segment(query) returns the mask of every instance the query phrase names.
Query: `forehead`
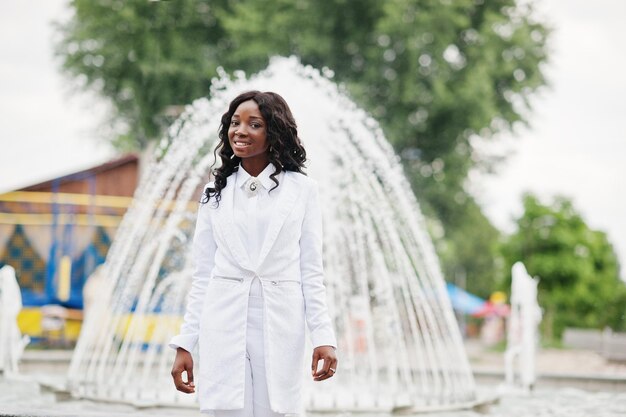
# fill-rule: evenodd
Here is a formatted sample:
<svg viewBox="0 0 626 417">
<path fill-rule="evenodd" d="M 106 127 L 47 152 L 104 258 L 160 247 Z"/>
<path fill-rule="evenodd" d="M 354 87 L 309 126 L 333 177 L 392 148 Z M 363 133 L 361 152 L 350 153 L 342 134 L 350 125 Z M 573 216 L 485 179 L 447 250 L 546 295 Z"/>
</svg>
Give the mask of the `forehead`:
<svg viewBox="0 0 626 417">
<path fill-rule="evenodd" d="M 254 117 L 263 118 L 259 108 L 257 104 L 254 100 L 248 100 L 241 103 L 236 109 L 232 117 Z"/>
</svg>

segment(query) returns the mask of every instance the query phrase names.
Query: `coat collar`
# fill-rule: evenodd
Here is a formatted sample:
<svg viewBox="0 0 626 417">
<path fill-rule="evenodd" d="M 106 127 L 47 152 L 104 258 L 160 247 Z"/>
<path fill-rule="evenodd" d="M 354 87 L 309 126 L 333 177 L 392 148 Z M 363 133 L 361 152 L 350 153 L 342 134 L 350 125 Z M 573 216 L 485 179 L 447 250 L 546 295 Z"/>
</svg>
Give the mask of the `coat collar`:
<svg viewBox="0 0 626 417">
<path fill-rule="evenodd" d="M 258 179 L 266 190 L 269 190 L 274 187 L 275 183 L 269 176 L 274 173 L 276 169 L 274 164 L 270 162 L 265 168 L 257 177 Z M 251 176 L 243 167 L 240 163 L 238 168 L 234 175 L 237 177 L 235 181 L 236 187 L 242 187 L 245 183 Z M 278 182 L 282 181 L 281 177 L 285 177 L 284 176 L 282 171 L 277 177 Z"/>
<path fill-rule="evenodd" d="M 271 250 L 288 215 L 294 207 L 303 187 L 298 187 L 296 176 L 299 174 L 285 171 L 278 188 L 281 189 L 274 206 L 274 213 L 270 221 L 259 255 L 257 265 L 251 265 L 250 259 L 236 229 L 234 218 L 234 190 L 236 186 L 236 178 L 233 174 L 228 178 L 226 186 L 222 190 L 222 197 L 219 206 L 216 211 L 216 223 L 234 258 L 242 268 L 256 273 Z"/>
</svg>

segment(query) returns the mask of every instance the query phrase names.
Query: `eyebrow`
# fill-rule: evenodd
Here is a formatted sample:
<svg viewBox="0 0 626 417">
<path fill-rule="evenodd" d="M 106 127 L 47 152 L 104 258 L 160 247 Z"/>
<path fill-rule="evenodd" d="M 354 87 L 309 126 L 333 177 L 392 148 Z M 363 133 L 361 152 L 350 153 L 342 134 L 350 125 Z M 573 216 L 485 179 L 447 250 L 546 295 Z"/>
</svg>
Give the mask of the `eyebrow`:
<svg viewBox="0 0 626 417">
<path fill-rule="evenodd" d="M 257 119 L 263 121 L 264 119 L 262 117 L 256 116 L 250 116 L 250 119 Z M 238 118 L 242 117 L 240 115 L 235 113 L 236 114 L 233 114 L 232 118 Z"/>
</svg>

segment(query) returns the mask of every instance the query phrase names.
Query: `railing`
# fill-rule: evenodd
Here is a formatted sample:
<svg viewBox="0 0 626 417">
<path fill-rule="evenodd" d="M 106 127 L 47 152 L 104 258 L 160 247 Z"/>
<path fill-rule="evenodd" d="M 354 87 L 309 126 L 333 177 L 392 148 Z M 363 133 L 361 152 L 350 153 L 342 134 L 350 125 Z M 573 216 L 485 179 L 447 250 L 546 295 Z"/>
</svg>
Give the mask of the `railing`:
<svg viewBox="0 0 626 417">
<path fill-rule="evenodd" d="M 626 333 L 613 332 L 611 329 L 607 328 L 603 330 L 595 329 L 566 328 L 563 337 L 563 344 L 568 347 L 572 348 L 590 350 L 594 351 L 602 355 L 606 359 L 612 361 L 626 361 Z"/>
</svg>

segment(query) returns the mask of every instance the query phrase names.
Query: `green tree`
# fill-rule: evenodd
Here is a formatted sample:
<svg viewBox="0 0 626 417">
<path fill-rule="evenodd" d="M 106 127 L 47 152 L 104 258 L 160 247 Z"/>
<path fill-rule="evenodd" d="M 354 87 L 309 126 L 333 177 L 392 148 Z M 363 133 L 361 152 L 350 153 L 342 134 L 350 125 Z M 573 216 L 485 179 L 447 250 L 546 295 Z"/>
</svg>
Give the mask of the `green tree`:
<svg viewBox="0 0 626 417">
<path fill-rule="evenodd" d="M 69 4 L 74 14 L 69 21 L 56 25 L 62 36 L 56 47 L 57 53 L 61 58 L 63 70 L 82 88 L 96 91 L 114 104 L 116 121 L 125 127 L 118 137 L 112 138 L 116 145 L 137 149 L 143 149 L 150 140 L 157 140 L 169 121 L 167 111 L 170 106 L 184 105 L 195 99 L 207 94 L 211 77 L 215 75 L 218 61 L 215 54 L 219 48 L 212 43 L 224 37 L 223 31 L 217 22 L 211 6 L 221 1 L 201 2 L 194 0 L 178 0 L 174 2 L 152 2 L 141 0 L 122 1 L 118 0 L 74 0 Z"/>
<path fill-rule="evenodd" d="M 517 231 L 505 240 L 503 248 L 508 273 L 503 281 L 503 288 L 510 289 L 510 269 L 516 261 L 523 261 L 530 275 L 539 277 L 539 302 L 544 311 L 544 334 L 549 338 L 560 337 L 565 327 L 601 328 L 607 325 L 617 331 L 626 329 L 626 285 L 619 278 L 619 268 L 616 255 L 604 232 L 590 229 L 568 199 L 557 197 L 552 204 L 544 205 L 534 196 L 529 194 L 524 197 L 524 212 L 517 222 Z"/>
<path fill-rule="evenodd" d="M 463 216 L 454 216 L 448 223 L 447 228 L 448 232 L 445 239 L 440 239 L 437 243 L 437 250 L 441 260 L 445 275 L 449 281 L 468 289 L 472 293 L 487 299 L 496 290 L 499 267 L 502 263 L 498 251 L 499 247 L 500 233 L 496 228 L 492 226 L 483 214 L 480 208 L 473 199 L 469 199 L 459 205 L 460 209 L 463 210 Z"/>
<path fill-rule="evenodd" d="M 460 271 L 467 276 L 468 289 L 488 288 L 497 276 L 492 253 L 482 251 L 494 245 L 497 235 L 464 187 L 468 172 L 480 159 L 470 144 L 473 136 L 489 137 L 525 120 L 530 95 L 545 82 L 540 67 L 546 59 L 546 27 L 533 19 L 532 7 L 509 0 L 337 0 L 331 1 L 297 0 L 181 0 L 174 2 L 148 2 L 144 0 L 74 0 L 69 4 L 76 14 L 58 27 L 62 37 L 56 47 L 66 73 L 110 99 L 117 110 L 117 116 L 127 128 L 116 142 L 141 147 L 158 136 L 167 121 L 168 109 L 208 94 L 210 81 L 219 65 L 229 73 L 239 68 L 251 73 L 264 68 L 272 55 L 298 55 L 304 64 L 333 69 L 337 81 L 344 83 L 356 101 L 380 121 L 389 139 L 403 159 L 404 165 L 426 213 L 440 219 L 445 231 L 445 257 L 453 263 L 444 265 L 447 274 Z M 484 245 L 466 245 L 467 235 L 494 239 Z M 463 252 L 466 263 L 448 255 Z"/>
</svg>

